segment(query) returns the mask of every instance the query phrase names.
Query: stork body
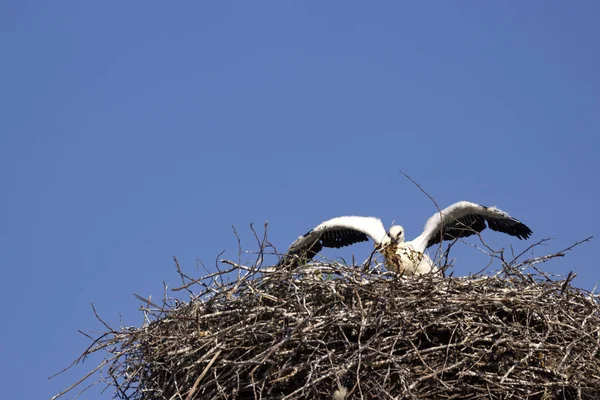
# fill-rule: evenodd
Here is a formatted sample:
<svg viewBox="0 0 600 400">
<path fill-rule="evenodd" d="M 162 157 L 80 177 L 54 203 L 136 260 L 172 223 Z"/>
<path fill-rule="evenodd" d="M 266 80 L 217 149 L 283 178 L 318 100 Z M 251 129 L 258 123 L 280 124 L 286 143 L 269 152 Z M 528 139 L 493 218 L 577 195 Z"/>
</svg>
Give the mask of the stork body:
<svg viewBox="0 0 600 400">
<path fill-rule="evenodd" d="M 384 257 L 387 268 L 404 275 L 420 275 L 437 270 L 431 258 L 425 253 L 416 251 L 410 243 L 403 243 L 382 245 L 379 250 Z"/>
<path fill-rule="evenodd" d="M 393 225 L 387 232 L 380 219 L 373 217 L 350 216 L 333 218 L 320 224 L 295 241 L 277 265 L 286 265 L 309 261 L 325 247 L 339 248 L 363 241 L 373 240 L 377 250 L 384 256 L 387 268 L 405 275 L 420 275 L 436 269 L 430 257 L 424 253 L 426 249 L 442 241 L 471 236 L 482 231 L 488 226 L 493 230 L 505 233 L 520 239 L 526 239 L 533 233 L 526 225 L 495 207 L 488 207 L 462 200 L 434 214 L 427 222 L 421 235 L 408 242 L 404 242 L 404 228 L 399 225 Z"/>
</svg>

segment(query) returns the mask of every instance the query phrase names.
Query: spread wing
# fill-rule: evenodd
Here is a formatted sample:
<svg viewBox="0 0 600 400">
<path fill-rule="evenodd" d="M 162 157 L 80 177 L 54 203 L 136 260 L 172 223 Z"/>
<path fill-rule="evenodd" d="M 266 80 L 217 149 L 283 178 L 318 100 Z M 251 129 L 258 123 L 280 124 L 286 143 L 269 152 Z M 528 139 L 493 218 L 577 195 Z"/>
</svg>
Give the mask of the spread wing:
<svg viewBox="0 0 600 400">
<path fill-rule="evenodd" d="M 458 238 L 470 236 L 483 231 L 488 225 L 490 229 L 511 235 L 521 239 L 527 239 L 532 233 L 531 229 L 517 219 L 512 217 L 507 213 L 495 207 L 488 207 L 466 201 L 462 201 L 454 204 L 435 214 L 427 221 L 423 233 L 411 242 L 417 251 L 422 251 L 431 246 L 438 243 L 442 240 L 452 240 Z"/>
<path fill-rule="evenodd" d="M 324 222 L 315 227 L 292 243 L 290 247 L 279 262 L 277 266 L 286 265 L 290 265 L 298 263 L 304 263 L 310 260 L 325 247 L 334 248 L 340 248 L 371 239 L 378 245 L 388 235 L 381 221 L 377 218 L 371 217 L 349 216 L 337 217 Z"/>
</svg>

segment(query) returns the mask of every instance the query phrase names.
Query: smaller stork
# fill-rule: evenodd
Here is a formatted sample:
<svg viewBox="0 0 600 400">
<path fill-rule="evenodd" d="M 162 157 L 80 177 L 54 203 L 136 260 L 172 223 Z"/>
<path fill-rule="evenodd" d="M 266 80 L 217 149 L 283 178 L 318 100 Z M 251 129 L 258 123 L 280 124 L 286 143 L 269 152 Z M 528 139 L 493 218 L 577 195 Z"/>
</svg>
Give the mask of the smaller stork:
<svg viewBox="0 0 600 400">
<path fill-rule="evenodd" d="M 309 261 L 325 247 L 339 248 L 373 239 L 376 249 L 384 256 L 387 268 L 405 275 L 419 275 L 436 270 L 434 263 L 425 252 L 426 249 L 445 240 L 452 240 L 473 235 L 482 231 L 488 226 L 493 230 L 508 234 L 519 239 L 527 239 L 532 233 L 531 229 L 505 212 L 495 207 L 488 207 L 465 201 L 460 201 L 434 214 L 426 223 L 422 234 L 408 242 L 404 242 L 404 228 L 399 225 L 393 225 L 387 232 L 380 219 L 373 217 L 349 216 L 333 218 L 320 224 L 296 240 L 279 262 L 277 266 L 292 265 Z"/>
</svg>

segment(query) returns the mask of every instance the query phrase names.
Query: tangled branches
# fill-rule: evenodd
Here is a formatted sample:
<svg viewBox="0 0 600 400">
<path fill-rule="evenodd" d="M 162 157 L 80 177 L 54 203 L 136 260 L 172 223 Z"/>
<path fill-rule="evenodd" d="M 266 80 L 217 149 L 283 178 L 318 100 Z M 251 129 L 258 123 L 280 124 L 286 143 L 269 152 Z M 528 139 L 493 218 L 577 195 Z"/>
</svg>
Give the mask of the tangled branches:
<svg viewBox="0 0 600 400">
<path fill-rule="evenodd" d="M 182 302 L 166 297 L 161 305 L 145 301 L 146 324 L 140 328 L 112 329 L 97 339 L 84 355 L 102 350 L 107 353 L 103 366 L 119 399 L 409 399 L 600 399 L 600 305 L 597 298 L 571 285 L 572 274 L 562 280 L 553 280 L 538 270 L 533 274 L 524 273 L 521 267 L 537 263 L 535 259 L 519 265 L 505 263 L 504 269 L 495 276 L 444 277 L 435 274 L 406 279 L 376 267 L 361 268 L 330 262 L 319 262 L 295 269 L 264 269 L 226 262 L 232 267 L 195 280 L 180 272 L 184 283 L 180 290 L 190 290 L 190 301 Z"/>
</svg>

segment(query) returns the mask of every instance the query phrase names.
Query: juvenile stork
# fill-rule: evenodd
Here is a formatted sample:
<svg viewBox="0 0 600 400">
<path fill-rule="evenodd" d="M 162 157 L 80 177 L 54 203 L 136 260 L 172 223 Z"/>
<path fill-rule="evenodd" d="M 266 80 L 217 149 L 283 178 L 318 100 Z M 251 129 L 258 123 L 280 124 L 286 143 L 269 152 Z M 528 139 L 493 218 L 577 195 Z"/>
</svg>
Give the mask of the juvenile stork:
<svg viewBox="0 0 600 400">
<path fill-rule="evenodd" d="M 387 268 L 405 275 L 420 275 L 436 269 L 430 257 L 424 253 L 426 249 L 442 241 L 471 236 L 484 230 L 487 224 L 492 230 L 502 232 L 521 239 L 527 239 L 532 233 L 531 229 L 505 212 L 495 207 L 488 207 L 465 201 L 460 201 L 436 213 L 429 218 L 421 235 L 408 242 L 404 241 L 404 228 L 399 225 L 393 225 L 387 232 L 380 219 L 373 217 L 350 216 L 338 217 L 325 221 L 294 241 L 288 250 L 279 262 L 277 266 L 292 265 L 309 261 L 325 247 L 339 248 L 373 239 L 376 248 L 384 257 Z"/>
</svg>

